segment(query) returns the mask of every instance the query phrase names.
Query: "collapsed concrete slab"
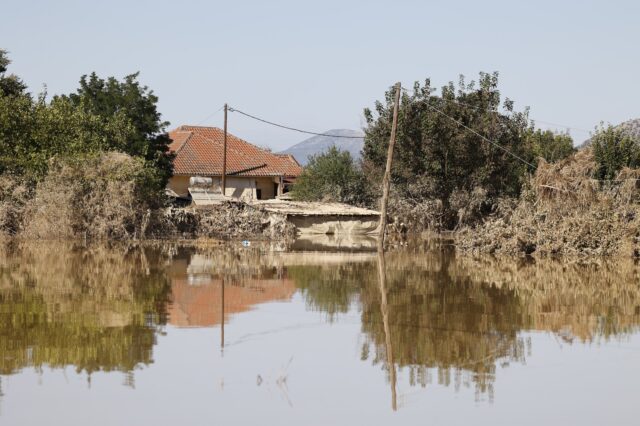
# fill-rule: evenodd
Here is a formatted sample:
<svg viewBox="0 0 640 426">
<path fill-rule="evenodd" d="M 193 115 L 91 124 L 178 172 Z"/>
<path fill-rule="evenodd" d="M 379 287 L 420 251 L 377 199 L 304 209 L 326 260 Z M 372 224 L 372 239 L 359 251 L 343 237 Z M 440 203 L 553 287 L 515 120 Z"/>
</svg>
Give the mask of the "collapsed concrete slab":
<svg viewBox="0 0 640 426">
<path fill-rule="evenodd" d="M 254 201 L 250 204 L 274 215 L 286 217 L 287 221 L 293 224 L 299 234 L 337 234 L 344 235 L 348 234 L 357 235 L 373 234 L 377 231 L 380 213 L 373 210 L 337 203 L 310 202 L 292 201 L 275 199 L 275 200 Z"/>
</svg>

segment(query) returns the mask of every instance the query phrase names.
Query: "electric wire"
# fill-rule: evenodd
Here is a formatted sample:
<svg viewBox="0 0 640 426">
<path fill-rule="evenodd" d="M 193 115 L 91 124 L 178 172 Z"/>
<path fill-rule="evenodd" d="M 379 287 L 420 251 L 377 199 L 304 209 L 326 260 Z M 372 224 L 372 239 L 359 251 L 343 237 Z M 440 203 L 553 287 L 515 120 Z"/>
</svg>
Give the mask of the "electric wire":
<svg viewBox="0 0 640 426">
<path fill-rule="evenodd" d="M 284 125 L 269 121 L 265 119 L 255 116 L 234 108 L 229 107 L 228 110 L 231 112 L 236 112 L 247 117 L 270 125 L 289 130 L 294 131 L 301 133 L 319 136 L 340 138 L 349 139 L 364 139 L 364 136 L 354 136 L 340 135 L 336 135 L 325 133 L 321 133 L 304 130 Z"/>
<path fill-rule="evenodd" d="M 548 125 L 555 126 L 563 128 L 570 130 L 574 130 L 583 132 L 587 133 L 591 133 L 591 130 L 584 129 L 577 127 L 558 123 L 541 120 L 533 118 L 529 119 L 535 123 L 540 123 Z M 486 108 L 476 107 L 478 106 L 471 105 L 467 103 L 452 99 L 438 98 L 444 101 L 449 102 L 468 107 L 468 108 L 480 111 L 486 111 Z M 410 94 L 410 89 L 404 88 L 403 86 L 402 90 Z"/>
<path fill-rule="evenodd" d="M 364 136 L 357 136 L 337 135 L 326 133 L 320 133 L 301 129 L 273 122 L 245 112 L 235 108 L 228 107 L 228 111 L 235 112 L 252 119 L 260 122 L 280 128 L 301 133 L 324 137 L 331 137 L 349 139 L 364 139 Z M 474 134 L 482 139 L 533 169 L 536 169 L 535 165 L 496 142 L 486 137 L 470 127 L 467 126 L 458 120 L 450 116 L 438 108 L 426 103 L 426 106 L 454 122 L 459 126 Z M 482 109 L 477 107 L 453 100 L 443 99 L 443 100 L 460 104 L 475 109 Z M 584 130 L 562 125 L 555 123 L 557 125 L 569 129 Z M 211 115 L 212 116 L 221 110 L 224 106 Z M 401 87 L 401 90 L 408 91 L 408 89 Z M 534 121 L 543 122 L 539 120 L 532 120 Z M 547 124 L 555 124 L 548 122 Z"/>
<path fill-rule="evenodd" d="M 427 103 L 426 104 L 427 107 L 435 111 L 459 125 L 482 139 L 487 142 L 498 148 L 509 155 L 525 164 L 535 170 L 536 166 L 506 148 L 498 143 L 489 139 L 473 129 L 467 126 L 458 120 L 448 115 L 439 109 Z"/>
<path fill-rule="evenodd" d="M 453 121 L 460 126 L 478 136 L 485 141 L 498 148 L 511 156 L 527 165 L 535 170 L 536 166 L 496 142 L 489 139 L 481 134 L 440 110 L 426 103 L 427 107 L 430 108 Z M 313 132 L 287 126 L 272 122 L 234 108 L 229 107 L 228 110 L 232 112 L 236 112 L 240 114 L 261 122 L 274 126 L 302 133 L 314 135 L 318 136 L 333 137 L 353 139 L 363 139 L 363 136 L 355 136 L 333 135 L 330 134 Z"/>
<path fill-rule="evenodd" d="M 215 116 L 217 114 L 224 109 L 224 105 L 223 104 L 220 108 L 208 116 L 204 119 L 197 123 L 196 124 L 196 125 L 200 125 L 204 123 Z"/>
</svg>

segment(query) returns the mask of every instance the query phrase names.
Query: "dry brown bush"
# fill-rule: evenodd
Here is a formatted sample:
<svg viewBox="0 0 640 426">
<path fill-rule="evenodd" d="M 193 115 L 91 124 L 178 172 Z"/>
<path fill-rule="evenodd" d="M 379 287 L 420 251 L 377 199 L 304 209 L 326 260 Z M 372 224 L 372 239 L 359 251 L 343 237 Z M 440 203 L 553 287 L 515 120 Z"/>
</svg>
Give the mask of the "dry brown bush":
<svg viewBox="0 0 640 426">
<path fill-rule="evenodd" d="M 143 162 L 125 154 L 111 152 L 95 156 L 65 161 L 53 160 L 50 165 L 48 175 L 37 185 L 34 198 L 28 205 L 23 236 L 27 238 L 44 239 L 84 238 L 89 239 L 126 239 L 139 237 L 144 234 L 150 212 L 144 199 L 140 195 L 140 183 L 145 173 Z"/>
<path fill-rule="evenodd" d="M 541 160 L 536 173 L 530 180 L 514 208 L 492 216 L 480 226 L 474 228 L 468 227 L 457 235 L 457 245 L 462 251 L 552 255 L 557 254 L 582 256 L 587 255 L 639 255 L 638 226 L 640 222 L 640 207 L 637 202 L 640 195 L 637 177 L 639 171 L 626 169 L 620 172 L 619 179 L 607 182 L 598 181 L 592 178 L 596 166 L 590 149 L 585 149 L 564 160 L 554 164 L 549 164 Z"/>
<path fill-rule="evenodd" d="M 20 232 L 23 226 L 24 211 L 27 203 L 31 197 L 33 192 L 28 183 L 23 180 L 10 175 L 0 175 L 0 234 L 10 235 L 14 235 Z"/>
<path fill-rule="evenodd" d="M 110 152 L 87 157 L 61 160 L 56 158 L 50 162 L 48 175 L 34 187 L 6 175 L 0 175 L 0 234 L 17 235 L 26 239 L 45 239 L 124 240 L 148 238 L 171 238 L 175 237 L 229 239 L 240 238 L 269 238 L 275 240 L 287 240 L 294 236 L 294 227 L 282 216 L 277 216 L 244 203 L 226 202 L 216 206 L 180 208 L 176 207 L 158 208 L 158 194 L 153 192 L 149 170 L 142 161 L 121 153 Z"/>
<path fill-rule="evenodd" d="M 393 220 L 389 230 L 393 233 L 402 230 L 413 233 L 420 233 L 430 231 L 438 232 L 451 229 L 451 226 L 459 227 L 477 224 L 490 212 L 498 207 L 499 201 L 489 196 L 487 189 L 480 187 L 476 187 L 470 190 L 455 189 L 446 201 L 447 205 L 442 200 L 432 197 L 437 191 L 437 185 L 434 179 L 423 177 L 418 177 L 415 182 L 409 184 L 399 192 L 397 188 L 391 187 L 389 206 L 389 216 Z"/>
</svg>

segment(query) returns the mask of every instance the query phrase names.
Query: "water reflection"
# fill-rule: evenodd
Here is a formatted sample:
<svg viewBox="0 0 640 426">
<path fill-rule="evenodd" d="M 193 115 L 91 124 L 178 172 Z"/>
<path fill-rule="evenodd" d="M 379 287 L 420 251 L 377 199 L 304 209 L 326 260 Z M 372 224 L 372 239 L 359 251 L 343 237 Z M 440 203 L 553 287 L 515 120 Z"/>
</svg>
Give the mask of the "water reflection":
<svg viewBox="0 0 640 426">
<path fill-rule="evenodd" d="M 402 376 L 410 386 L 425 387 L 432 383 L 473 388 L 477 395 L 492 398 L 497 369 L 525 361 L 534 349 L 525 330 L 551 332 L 564 344 L 620 339 L 637 332 L 640 321 L 639 266 L 630 261 L 587 265 L 549 261 L 531 262 L 462 257 L 440 250 L 400 251 L 381 256 L 374 253 L 307 254 L 273 252 L 260 247 L 182 247 L 174 245 L 83 248 L 73 244 L 21 244 L 3 245 L 0 251 L 0 375 L 16 374 L 28 366 L 37 369 L 73 366 L 78 372 L 115 371 L 126 372 L 129 384 L 133 383 L 132 371 L 152 364 L 157 335 L 167 332 L 166 325 L 181 327 L 221 327 L 264 303 L 276 301 L 296 303 L 296 293 L 311 311 L 319 311 L 330 324 L 357 320 L 362 332 L 360 355 L 362 362 L 373 365 L 377 375 L 384 374 L 389 384 L 392 410 L 398 407 L 397 384 Z"/>
<path fill-rule="evenodd" d="M 253 306 L 266 302 L 289 300 L 295 291 L 294 282 L 286 277 L 283 268 L 272 267 L 260 262 L 254 263 L 247 259 L 243 260 L 230 252 L 224 251 L 201 254 L 182 249 L 171 261 L 171 302 L 168 310 L 170 324 L 180 327 L 204 327 L 220 325 L 227 316 L 251 310 Z"/>
<path fill-rule="evenodd" d="M 153 251 L 136 249 L 118 250 L 103 247 L 79 250 L 71 244 L 57 245 L 40 244 L 3 246 L 0 253 L 0 373 L 5 374 L 16 373 L 26 366 L 41 369 L 44 365 L 54 368 L 73 366 L 78 372 L 113 371 L 131 372 L 136 366 L 151 363 L 156 334 L 165 320 L 170 287 L 163 265 Z"/>
<path fill-rule="evenodd" d="M 382 321 L 383 325 L 387 367 L 389 374 L 389 380 L 391 387 L 391 404 L 393 411 L 397 410 L 396 374 L 396 369 L 393 354 L 393 350 L 390 325 L 389 320 L 389 311 L 388 296 L 386 278 L 386 272 L 385 255 L 382 241 L 377 252 L 378 257 L 377 261 L 378 265 L 378 277 L 380 293 L 380 312 L 382 316 Z"/>
<path fill-rule="evenodd" d="M 594 264 L 566 263 L 551 260 L 534 262 L 519 260 L 457 257 L 445 251 L 429 251 L 422 253 L 395 252 L 379 257 L 377 274 L 372 264 L 349 264 L 337 267 L 320 266 L 288 269 L 297 287 L 303 290 L 307 305 L 312 309 L 328 313 L 330 321 L 340 321 L 339 314 L 348 312 L 354 304 L 358 305 L 363 332 L 366 338 L 361 350 L 361 358 L 383 366 L 393 387 L 395 380 L 394 366 L 407 371 L 410 384 L 424 387 L 431 383 L 446 385 L 473 387 L 478 396 L 485 394 L 492 399 L 496 369 L 514 362 L 523 363 L 532 349 L 530 340 L 521 333 L 529 330 L 551 332 L 564 343 L 597 341 L 621 338 L 638 331 L 640 320 L 640 289 L 637 278 L 639 269 L 633 261 Z"/>
</svg>

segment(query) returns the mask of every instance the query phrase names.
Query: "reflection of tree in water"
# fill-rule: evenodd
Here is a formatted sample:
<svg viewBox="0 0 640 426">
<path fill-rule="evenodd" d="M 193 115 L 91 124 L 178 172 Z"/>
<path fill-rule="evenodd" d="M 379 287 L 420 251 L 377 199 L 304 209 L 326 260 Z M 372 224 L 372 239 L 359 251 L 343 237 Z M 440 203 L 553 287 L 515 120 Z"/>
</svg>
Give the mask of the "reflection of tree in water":
<svg viewBox="0 0 640 426">
<path fill-rule="evenodd" d="M 640 266 L 633 259 L 624 259 L 613 262 L 601 260 L 589 263 L 572 262 L 566 259 L 562 260 L 513 261 L 508 259 L 497 259 L 490 257 L 459 257 L 455 263 L 455 268 L 450 268 L 451 276 L 457 278 L 469 277 L 481 285 L 515 292 L 525 309 L 526 329 L 550 331 L 557 333 L 565 342 L 603 340 L 620 337 L 638 331 L 640 323 L 640 287 L 638 279 L 640 275 Z"/>
<path fill-rule="evenodd" d="M 392 257 L 388 259 L 387 278 L 387 298 L 389 317 L 389 334 L 395 362 L 400 368 L 407 367 L 411 385 L 425 386 L 435 379 L 429 369 L 435 369 L 437 382 L 446 385 L 453 383 L 456 387 L 473 383 L 477 392 L 491 394 L 497 361 L 523 361 L 525 354 L 525 341 L 516 334 L 522 327 L 521 306 L 514 292 L 474 285 L 470 280 L 453 281 L 448 272 L 452 257 L 441 254 L 427 258 L 427 264 L 420 267 L 395 268 Z M 374 363 L 383 363 L 386 359 L 385 336 L 380 306 L 380 293 L 373 282 L 361 292 L 363 330 L 368 337 L 363 349 L 364 358 L 371 357 Z"/>
<path fill-rule="evenodd" d="M 8 248 L 3 246 L 0 256 L 2 266 L 0 273 L 0 374 L 12 374 L 29 365 L 38 369 L 44 366 L 61 367 L 72 365 L 80 372 L 115 371 L 131 372 L 137 365 L 152 363 L 152 352 L 158 325 L 165 322 L 165 310 L 170 287 L 155 251 L 120 247 L 79 249 L 70 244 L 34 244 Z M 132 377 L 127 381 L 133 383 Z"/>
<path fill-rule="evenodd" d="M 327 313 L 330 321 L 334 320 L 336 314 L 347 313 L 366 281 L 375 278 L 375 269 L 371 263 L 352 263 L 333 265 L 326 265 L 288 266 L 287 275 L 294 280 L 295 284 L 301 291 L 310 309 Z"/>
<path fill-rule="evenodd" d="M 408 373 L 410 384 L 424 386 L 433 382 L 457 386 L 473 386 L 478 394 L 487 393 L 491 399 L 496 366 L 525 361 L 531 343 L 518 332 L 528 330 L 553 331 L 566 342 L 613 338 L 638 329 L 640 322 L 640 288 L 637 284 L 638 267 L 631 262 L 596 266 L 574 264 L 570 266 L 555 261 L 520 262 L 485 259 L 459 258 L 440 252 L 429 252 L 421 254 L 393 253 L 386 255 L 386 279 L 389 337 L 395 365 Z M 367 339 L 362 348 L 362 359 L 381 365 L 388 372 L 384 324 L 381 307 L 381 295 L 375 263 L 359 263 L 337 267 L 289 268 L 290 275 L 303 290 L 309 306 L 333 314 L 347 311 L 353 300 L 360 300 L 362 327 Z"/>
</svg>

